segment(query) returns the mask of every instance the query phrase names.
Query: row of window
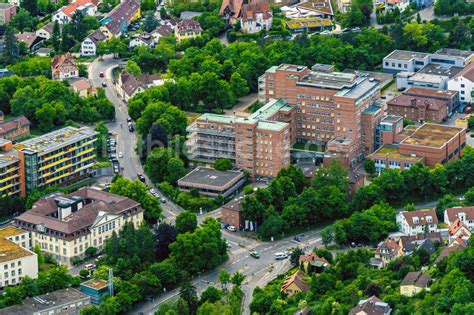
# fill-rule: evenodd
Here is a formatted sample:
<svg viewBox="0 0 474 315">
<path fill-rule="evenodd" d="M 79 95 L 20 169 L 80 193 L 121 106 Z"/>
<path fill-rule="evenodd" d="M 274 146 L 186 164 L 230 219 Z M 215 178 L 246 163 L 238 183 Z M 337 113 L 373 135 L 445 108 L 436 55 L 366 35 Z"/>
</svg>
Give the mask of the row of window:
<svg viewBox="0 0 474 315">
<path fill-rule="evenodd" d="M 21 262 L 22 261 L 18 261 L 16 265 L 15 262 L 10 263 L 10 264 L 10 268 L 20 267 L 22 265 Z M 9 265 L 8 264 L 4 264 L 4 270 L 7 270 L 9 267 Z"/>
<path fill-rule="evenodd" d="M 307 99 L 316 100 L 325 101 L 329 102 L 332 101 L 332 98 L 327 96 L 317 96 L 313 95 L 297 94 L 296 98 L 297 97 L 299 99 Z"/>
<path fill-rule="evenodd" d="M 15 270 L 11 270 L 10 275 L 11 273 L 11 277 L 15 277 L 16 276 L 16 272 Z M 4 272 L 4 279 L 7 279 L 9 276 L 9 272 Z M 18 275 L 21 276 L 22 274 L 22 270 L 20 267 L 18 270 Z"/>
</svg>

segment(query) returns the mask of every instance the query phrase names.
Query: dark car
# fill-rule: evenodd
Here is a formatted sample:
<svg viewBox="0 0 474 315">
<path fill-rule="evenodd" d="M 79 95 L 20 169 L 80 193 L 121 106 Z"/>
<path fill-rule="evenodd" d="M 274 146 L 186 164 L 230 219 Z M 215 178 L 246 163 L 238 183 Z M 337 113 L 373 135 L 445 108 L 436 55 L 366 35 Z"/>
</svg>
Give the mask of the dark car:
<svg viewBox="0 0 474 315">
<path fill-rule="evenodd" d="M 137 173 L 137 176 L 140 181 L 144 183 L 145 183 L 145 178 L 141 173 Z"/>
<path fill-rule="evenodd" d="M 132 121 L 132 120 L 129 116 L 127 119 L 127 123 L 131 123 Z"/>
<path fill-rule="evenodd" d="M 350 244 L 351 249 L 352 248 L 357 248 L 357 247 L 356 243 L 352 242 Z"/>
<path fill-rule="evenodd" d="M 133 125 L 129 125 L 128 128 L 131 133 L 132 131 L 133 133 L 134 129 Z"/>
<path fill-rule="evenodd" d="M 107 84 L 104 80 L 104 82 L 102 82 L 102 86 L 105 87 L 107 86 Z"/>
<path fill-rule="evenodd" d="M 343 33 L 347 33 L 352 31 L 352 29 L 348 28 L 346 28 L 342 30 Z"/>
</svg>

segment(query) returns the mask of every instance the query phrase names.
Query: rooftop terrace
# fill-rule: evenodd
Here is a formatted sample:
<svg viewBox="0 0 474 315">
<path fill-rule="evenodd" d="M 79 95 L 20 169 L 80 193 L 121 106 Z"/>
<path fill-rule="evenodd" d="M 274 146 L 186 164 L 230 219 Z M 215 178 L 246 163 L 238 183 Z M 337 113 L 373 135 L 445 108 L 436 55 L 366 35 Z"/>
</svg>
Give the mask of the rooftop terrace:
<svg viewBox="0 0 474 315">
<path fill-rule="evenodd" d="M 40 153 L 52 151 L 62 147 L 76 142 L 81 140 L 85 138 L 92 137 L 98 134 L 97 132 L 87 127 L 77 128 L 71 127 L 69 126 L 34 138 L 17 144 L 13 147 L 18 150 L 25 151 L 29 150 L 35 152 Z"/>
<path fill-rule="evenodd" d="M 29 233 L 28 232 L 11 226 L 8 226 L 0 230 L 0 238 L 5 238 L 13 236 L 18 235 L 25 233 Z"/>
<path fill-rule="evenodd" d="M 407 138 L 401 144 L 414 145 L 418 145 L 437 148 L 441 148 L 447 142 L 463 130 L 463 128 L 458 127 L 435 124 L 426 123 L 420 127 Z"/>
<path fill-rule="evenodd" d="M 471 51 L 467 50 L 463 50 L 447 48 L 442 48 L 435 52 L 437 54 L 452 56 L 458 57 L 467 58 L 473 55 L 474 53 Z"/>
<path fill-rule="evenodd" d="M 422 157 L 413 156 L 402 154 L 399 153 L 399 148 L 397 147 L 384 145 L 372 154 L 374 156 L 381 156 L 391 158 L 409 160 L 416 162 L 422 160 Z"/>
<path fill-rule="evenodd" d="M 81 286 L 83 286 L 91 288 L 95 290 L 99 290 L 109 286 L 108 285 L 110 284 L 108 282 L 101 279 L 91 279 L 91 280 L 81 283 Z"/>
</svg>

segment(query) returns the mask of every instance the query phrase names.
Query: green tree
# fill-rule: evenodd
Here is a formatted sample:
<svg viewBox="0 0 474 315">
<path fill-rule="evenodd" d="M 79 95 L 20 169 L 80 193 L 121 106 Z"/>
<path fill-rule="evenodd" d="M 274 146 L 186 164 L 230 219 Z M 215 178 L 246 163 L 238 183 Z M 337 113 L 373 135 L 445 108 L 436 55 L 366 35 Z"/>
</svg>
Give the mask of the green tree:
<svg viewBox="0 0 474 315">
<path fill-rule="evenodd" d="M 38 12 L 38 1 L 36 0 L 23 0 L 21 3 L 21 8 L 22 8 L 28 11 L 32 16 L 36 16 Z"/>
<path fill-rule="evenodd" d="M 264 239 L 269 239 L 272 237 L 279 237 L 283 235 L 286 230 L 287 226 L 286 222 L 281 218 L 281 216 L 276 215 L 272 215 L 267 218 L 260 227 L 258 231 L 259 235 Z"/>
<path fill-rule="evenodd" d="M 125 71 L 136 77 L 141 75 L 142 74 L 140 68 L 136 62 L 132 60 L 128 60 L 125 67 Z"/>
<path fill-rule="evenodd" d="M 159 22 L 155 17 L 154 13 L 152 12 L 148 12 L 145 16 L 144 20 L 143 21 L 142 28 L 145 32 L 149 32 L 149 33 L 153 31 L 159 26 Z"/>
<path fill-rule="evenodd" d="M 180 294 L 180 298 L 182 298 L 186 303 L 188 307 L 189 313 L 191 315 L 196 313 L 198 306 L 198 299 L 196 289 L 194 285 L 190 282 L 186 282 L 181 285 Z"/>
<path fill-rule="evenodd" d="M 186 174 L 186 170 L 184 164 L 184 163 L 180 158 L 176 157 L 173 157 L 169 159 L 167 166 L 167 175 L 165 178 L 166 181 L 171 183 L 173 184 L 175 183 Z"/>
<path fill-rule="evenodd" d="M 217 159 L 214 166 L 216 170 L 223 171 L 231 170 L 232 168 L 232 163 L 230 159 L 224 159 L 221 158 Z"/>
<path fill-rule="evenodd" d="M 290 261 L 293 266 L 299 266 L 299 259 L 301 255 L 304 255 L 304 251 L 301 248 L 297 247 L 291 252 L 290 259 Z"/>
<path fill-rule="evenodd" d="M 20 51 L 18 42 L 15 37 L 13 27 L 9 26 L 6 28 L 5 35 L 4 48 L 3 57 L 6 64 L 14 64 L 19 57 L 19 53 Z"/>
<path fill-rule="evenodd" d="M 374 176 L 376 171 L 375 164 L 376 163 L 372 160 L 367 158 L 367 159 L 364 160 L 364 169 L 366 173 L 370 176 Z"/>
<path fill-rule="evenodd" d="M 174 150 L 171 148 L 156 148 L 152 150 L 151 154 L 149 154 L 145 163 L 145 170 L 147 174 L 152 181 L 153 182 L 158 183 L 164 181 L 167 177 L 169 175 L 168 170 L 168 165 L 172 158 L 176 158 Z M 176 163 L 172 162 L 171 166 Z"/>
<path fill-rule="evenodd" d="M 61 34 L 60 33 L 60 29 L 58 21 L 55 21 L 53 27 L 53 29 L 51 37 L 51 43 L 53 48 L 56 52 L 60 51 L 60 43 L 61 45 L 60 38 Z"/>
<path fill-rule="evenodd" d="M 242 283 L 245 279 L 245 275 L 237 271 L 232 276 L 230 280 L 233 285 L 239 287 L 240 287 Z"/>
<path fill-rule="evenodd" d="M 340 165 L 339 161 L 332 160 L 330 165 L 327 167 L 319 168 L 314 175 L 312 185 L 315 190 L 318 190 L 324 187 L 333 186 L 337 188 L 342 192 L 347 193 L 349 184 L 348 173 L 347 169 Z"/>
<path fill-rule="evenodd" d="M 231 76 L 230 81 L 230 86 L 232 91 L 236 97 L 241 97 L 246 95 L 249 93 L 249 89 L 247 83 L 241 76 L 238 72 L 234 72 Z"/>
<path fill-rule="evenodd" d="M 178 233 L 183 234 L 188 232 L 192 232 L 196 229 L 197 225 L 197 215 L 189 211 L 182 211 L 176 218 L 176 223 L 175 223 Z"/>
<path fill-rule="evenodd" d="M 213 286 L 209 286 L 201 293 L 200 300 L 200 304 L 203 304 L 207 302 L 214 303 L 221 300 L 223 293 L 222 291 Z"/>
<path fill-rule="evenodd" d="M 95 247 L 91 247 L 93 246 L 86 248 L 85 255 L 88 257 L 92 257 L 96 255 L 98 251 L 99 250 Z"/>
<path fill-rule="evenodd" d="M 95 143 L 96 153 L 98 157 L 105 158 L 107 157 L 107 144 L 108 134 L 109 132 L 107 128 L 103 122 L 99 122 L 94 129 L 94 131 L 98 132 L 97 140 Z"/>
<path fill-rule="evenodd" d="M 465 200 L 464 201 L 465 205 L 470 206 L 474 205 L 474 187 L 472 187 L 466 192 L 464 196 Z"/>
<path fill-rule="evenodd" d="M 41 265 L 45 263 L 45 258 L 43 253 L 39 247 L 39 246 L 37 243 L 34 248 L 34 251 L 37 256 L 38 261 L 38 265 Z"/>
<path fill-rule="evenodd" d="M 461 203 L 458 198 L 451 194 L 446 194 L 439 199 L 435 209 L 439 220 L 443 220 L 444 216 L 444 211 L 448 208 L 450 208 L 461 205 Z"/>
<path fill-rule="evenodd" d="M 223 269 L 221 269 L 218 277 L 219 281 L 222 285 L 223 288 L 226 292 L 227 288 L 227 285 L 230 281 L 231 275 L 227 270 Z"/>
<path fill-rule="evenodd" d="M 155 232 L 156 238 L 156 256 L 158 260 L 162 260 L 168 257 L 170 252 L 169 245 L 175 241 L 178 233 L 177 229 L 173 226 L 166 223 L 161 223 L 158 227 Z"/>
</svg>

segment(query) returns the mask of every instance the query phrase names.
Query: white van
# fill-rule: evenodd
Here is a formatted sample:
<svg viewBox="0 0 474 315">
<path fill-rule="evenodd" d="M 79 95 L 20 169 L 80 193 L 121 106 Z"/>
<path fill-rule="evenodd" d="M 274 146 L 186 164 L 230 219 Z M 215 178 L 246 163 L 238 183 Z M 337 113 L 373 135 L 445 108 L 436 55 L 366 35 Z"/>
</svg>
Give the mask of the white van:
<svg viewBox="0 0 474 315">
<path fill-rule="evenodd" d="M 280 260 L 288 258 L 288 254 L 287 253 L 279 252 L 278 253 L 274 253 L 276 254 L 274 255 L 276 260 Z"/>
<path fill-rule="evenodd" d="M 95 265 L 91 263 L 86 264 L 84 267 L 86 268 L 84 269 L 91 270 L 95 268 Z"/>
</svg>

